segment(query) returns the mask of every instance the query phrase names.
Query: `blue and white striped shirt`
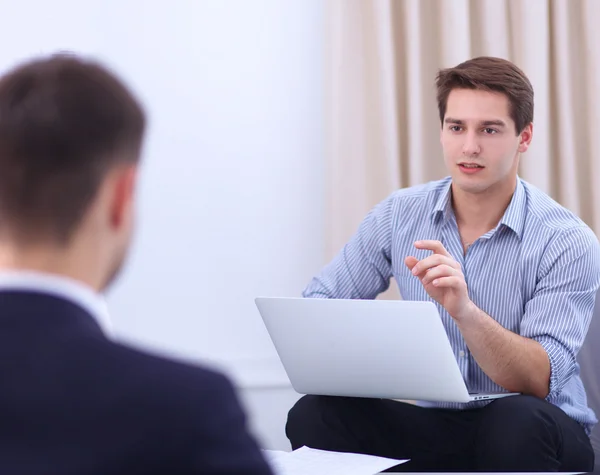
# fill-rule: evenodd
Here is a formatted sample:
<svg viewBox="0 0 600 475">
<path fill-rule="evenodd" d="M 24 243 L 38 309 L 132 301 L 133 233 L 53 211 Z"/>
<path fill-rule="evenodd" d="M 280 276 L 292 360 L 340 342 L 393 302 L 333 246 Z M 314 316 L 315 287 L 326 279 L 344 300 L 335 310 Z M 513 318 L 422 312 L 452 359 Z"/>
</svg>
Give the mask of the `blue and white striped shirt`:
<svg viewBox="0 0 600 475">
<path fill-rule="evenodd" d="M 550 390 L 547 400 L 561 408 L 589 432 L 598 419 L 588 405 L 576 358 L 591 321 L 596 292 L 600 285 L 600 245 L 594 233 L 581 220 L 538 189 L 519 178 L 515 192 L 498 226 L 482 236 L 464 254 L 451 202 L 451 181 L 449 177 L 442 180 L 399 190 L 373 208 L 362 222 L 357 232 L 334 259 L 310 283 L 302 295 L 309 298 L 372 299 L 389 287 L 391 277 L 395 277 L 401 296 L 407 300 L 431 300 L 417 277 L 413 276 L 404 263 L 405 257 L 411 255 L 420 260 L 429 255 L 430 251 L 415 249 L 415 240 L 439 240 L 453 257 L 461 264 L 471 300 L 506 329 L 539 342 L 548 353 L 551 366 Z M 467 387 L 470 392 L 493 392 L 503 390 L 489 378 L 476 363 L 455 323 L 442 306 L 435 302 L 438 308 Z M 487 402 L 463 403 L 429 403 L 422 401 L 420 405 L 460 409 L 476 407 Z"/>
</svg>

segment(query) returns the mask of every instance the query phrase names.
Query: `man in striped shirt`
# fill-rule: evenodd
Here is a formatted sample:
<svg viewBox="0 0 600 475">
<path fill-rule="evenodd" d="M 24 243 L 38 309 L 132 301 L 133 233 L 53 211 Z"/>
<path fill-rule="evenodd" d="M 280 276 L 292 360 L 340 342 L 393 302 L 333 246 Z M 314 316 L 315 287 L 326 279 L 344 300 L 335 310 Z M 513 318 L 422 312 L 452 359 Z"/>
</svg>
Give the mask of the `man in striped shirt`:
<svg viewBox="0 0 600 475">
<path fill-rule="evenodd" d="M 412 471 L 592 471 L 595 459 L 588 435 L 598 419 L 588 406 L 576 358 L 586 335 L 600 281 L 600 246 L 595 235 L 581 220 L 538 189 L 517 177 L 519 157 L 531 144 L 533 128 L 533 89 L 525 74 L 512 63 L 497 58 L 479 57 L 439 72 L 436 82 L 443 152 L 449 178 L 397 191 L 372 209 L 349 242 L 307 287 L 304 297 L 359 299 L 372 299 L 388 288 L 392 276 L 406 300 L 432 300 L 436 303 L 468 389 L 472 392 L 512 391 L 523 395 L 467 404 L 425 403 L 409 404 L 390 400 L 305 396 L 290 410 L 286 430 L 293 447 L 305 445 L 322 449 L 365 453 L 396 458 L 411 458 L 410 462 L 396 469 Z"/>
</svg>

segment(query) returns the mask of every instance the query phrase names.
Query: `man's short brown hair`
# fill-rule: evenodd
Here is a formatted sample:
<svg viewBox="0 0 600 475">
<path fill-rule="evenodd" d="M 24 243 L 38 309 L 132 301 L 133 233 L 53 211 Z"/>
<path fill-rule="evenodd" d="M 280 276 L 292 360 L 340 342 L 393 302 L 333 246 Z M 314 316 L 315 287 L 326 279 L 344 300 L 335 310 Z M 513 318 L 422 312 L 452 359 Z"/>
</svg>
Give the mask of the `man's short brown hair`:
<svg viewBox="0 0 600 475">
<path fill-rule="evenodd" d="M 141 105 L 118 78 L 98 63 L 69 54 L 58 54 L 32 60 L 17 66 L 0 78 L 0 232 L 22 240 L 51 239 L 63 244 L 67 242 L 91 204 L 103 179 L 112 167 L 121 163 L 136 163 L 140 156 L 146 121 Z"/>
<path fill-rule="evenodd" d="M 510 104 L 510 115 L 515 124 L 517 134 L 521 133 L 525 127 L 533 121 L 534 109 L 534 93 L 531 83 L 523 71 L 510 61 L 493 57 L 477 57 L 464 62 L 455 67 L 440 70 L 436 78 L 438 110 L 442 127 L 446 112 L 448 96 L 453 89 L 474 89 L 498 92 L 507 96 Z"/>
</svg>

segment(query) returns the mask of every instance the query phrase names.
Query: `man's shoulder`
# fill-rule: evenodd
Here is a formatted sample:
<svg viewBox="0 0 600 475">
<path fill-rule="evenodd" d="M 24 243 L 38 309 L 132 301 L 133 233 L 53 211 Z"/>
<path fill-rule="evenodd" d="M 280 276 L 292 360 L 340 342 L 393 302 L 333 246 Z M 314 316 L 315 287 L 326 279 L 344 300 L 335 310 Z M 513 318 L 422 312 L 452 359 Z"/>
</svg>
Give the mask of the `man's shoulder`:
<svg viewBox="0 0 600 475">
<path fill-rule="evenodd" d="M 578 216 L 573 212 L 560 204 L 547 194 L 535 186 L 521 179 L 525 188 L 527 197 L 528 233 L 529 237 L 539 244 L 544 246 L 552 254 L 558 253 L 561 249 L 573 253 L 578 253 L 593 248 L 596 252 L 600 247 L 597 237 L 591 228 Z"/>
<path fill-rule="evenodd" d="M 441 197 L 445 195 L 448 191 L 451 183 L 451 178 L 447 177 L 439 180 L 430 181 L 425 183 L 402 188 L 395 191 L 389 195 L 388 200 L 395 205 L 409 203 L 413 206 L 419 206 L 425 208 L 433 208 Z"/>
<path fill-rule="evenodd" d="M 117 394 L 134 398 L 140 402 L 158 408 L 174 408 L 168 412 L 173 416 L 177 414 L 183 415 L 192 413 L 198 415 L 205 413 L 207 417 L 212 417 L 211 410 L 217 404 L 223 408 L 231 406 L 234 411 L 238 411 L 238 402 L 233 383 L 223 372 L 204 364 L 193 363 L 127 344 L 106 340 L 95 340 L 85 345 L 78 345 L 78 370 L 83 378 L 91 378 L 90 384 L 109 387 Z M 160 418 L 158 411 L 155 415 Z"/>
<path fill-rule="evenodd" d="M 527 213 L 533 225 L 544 228 L 552 234 L 559 234 L 573 232 L 593 233 L 584 221 L 573 212 L 557 202 L 546 193 L 535 186 L 521 179 L 526 192 L 527 200 Z"/>
<path fill-rule="evenodd" d="M 190 391 L 199 391 L 213 396 L 219 392 L 229 392 L 233 387 L 228 377 L 220 371 L 203 364 L 189 362 L 169 356 L 165 356 L 146 350 L 119 343 L 112 343 L 109 351 L 113 354 L 115 364 L 112 369 L 124 376 L 136 374 L 140 383 L 152 387 L 157 391 L 165 390 L 169 394 L 173 394 L 177 390 L 186 389 Z"/>
</svg>

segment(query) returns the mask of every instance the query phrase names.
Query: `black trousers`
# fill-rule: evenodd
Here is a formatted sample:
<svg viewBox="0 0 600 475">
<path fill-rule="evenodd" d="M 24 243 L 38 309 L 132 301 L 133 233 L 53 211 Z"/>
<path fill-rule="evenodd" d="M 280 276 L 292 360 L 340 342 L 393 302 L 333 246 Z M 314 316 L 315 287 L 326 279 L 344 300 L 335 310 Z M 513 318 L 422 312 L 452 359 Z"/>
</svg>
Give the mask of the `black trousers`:
<svg viewBox="0 0 600 475">
<path fill-rule="evenodd" d="M 481 408 L 462 411 L 421 407 L 391 400 L 316 396 L 303 396 L 289 412 L 285 431 L 294 449 L 304 446 L 326 450 L 361 453 L 411 461 L 388 471 L 433 472 L 469 471 L 484 472 L 536 472 L 540 471 L 589 472 L 594 469 L 594 454 L 590 440 L 582 427 L 557 407 L 543 400 L 529 396 L 516 396 L 498 399 Z"/>
</svg>

